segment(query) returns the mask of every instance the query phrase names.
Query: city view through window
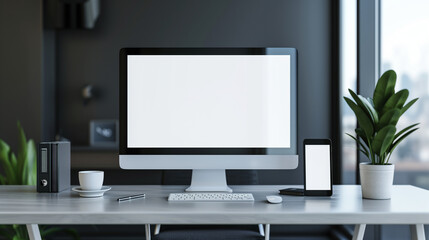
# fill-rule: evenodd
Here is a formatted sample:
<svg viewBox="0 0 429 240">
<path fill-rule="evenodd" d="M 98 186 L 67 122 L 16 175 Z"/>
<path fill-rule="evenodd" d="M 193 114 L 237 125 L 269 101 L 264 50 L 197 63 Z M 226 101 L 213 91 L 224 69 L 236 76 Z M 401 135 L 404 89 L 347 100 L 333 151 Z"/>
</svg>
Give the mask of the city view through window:
<svg viewBox="0 0 429 240">
<path fill-rule="evenodd" d="M 412 134 L 395 149 L 390 161 L 395 164 L 395 184 L 412 184 L 429 189 L 429 130 L 429 31 L 425 31 L 429 25 L 429 0 L 412 0 L 408 1 L 398 0 L 382 0 L 380 16 L 380 74 L 390 69 L 396 70 L 397 76 L 396 91 L 406 88 L 411 92 L 408 100 L 418 97 L 419 101 L 402 116 L 397 126 L 398 131 L 414 123 L 420 123 L 420 129 Z M 357 51 L 356 32 L 357 28 L 356 7 L 356 1 L 341 1 L 341 76 L 341 96 L 349 96 L 348 89 L 356 90 L 356 63 Z M 344 133 L 350 133 L 354 135 L 354 130 L 356 126 L 356 118 L 345 102 L 341 98 L 342 128 L 341 126 L 342 141 L 343 183 L 355 183 L 356 161 L 356 143 Z"/>
<path fill-rule="evenodd" d="M 396 172 L 410 173 L 418 171 L 423 173 L 429 171 L 429 60 L 429 31 L 426 30 L 429 25 L 429 16 L 427 12 L 429 9 L 429 1 L 425 0 L 411 0 L 407 1 L 397 0 L 385 0 L 381 2 L 381 39 L 380 46 L 381 54 L 380 58 L 381 64 L 380 68 L 381 72 L 391 69 L 395 70 L 398 76 L 396 90 L 407 88 L 410 92 L 409 100 L 418 97 L 419 99 L 404 115 L 398 124 L 398 130 L 415 123 L 420 123 L 420 129 L 412 134 L 399 145 L 392 156 L 391 160 L 396 166 Z M 425 173 L 410 183 L 429 188 L 429 177 Z"/>
</svg>

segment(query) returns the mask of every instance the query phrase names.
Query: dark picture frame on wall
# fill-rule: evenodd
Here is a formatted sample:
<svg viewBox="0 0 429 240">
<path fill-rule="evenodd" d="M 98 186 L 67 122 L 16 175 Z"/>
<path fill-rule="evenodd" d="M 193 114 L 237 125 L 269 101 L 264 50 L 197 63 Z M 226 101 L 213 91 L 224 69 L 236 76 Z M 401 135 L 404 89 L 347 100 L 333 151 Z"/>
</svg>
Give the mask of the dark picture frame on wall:
<svg viewBox="0 0 429 240">
<path fill-rule="evenodd" d="M 118 147 L 119 143 L 119 125 L 118 120 L 90 120 L 90 146 L 95 147 L 106 147 L 106 148 L 110 147 L 115 148 L 113 147 Z"/>
</svg>

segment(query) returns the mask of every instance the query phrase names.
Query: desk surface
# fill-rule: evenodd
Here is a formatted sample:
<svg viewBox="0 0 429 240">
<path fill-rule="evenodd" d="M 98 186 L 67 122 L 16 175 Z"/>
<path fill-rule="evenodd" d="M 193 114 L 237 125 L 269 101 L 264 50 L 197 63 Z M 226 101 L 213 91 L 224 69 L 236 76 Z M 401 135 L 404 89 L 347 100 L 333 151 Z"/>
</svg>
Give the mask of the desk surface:
<svg viewBox="0 0 429 240">
<path fill-rule="evenodd" d="M 235 192 L 253 192 L 255 199 L 255 203 L 172 203 L 167 201 L 167 197 L 170 192 L 182 192 L 186 186 L 114 186 L 101 198 L 80 198 L 75 192 L 67 191 L 57 194 L 37 193 L 34 186 L 0 186 L 0 224 L 139 224 L 257 224 L 262 223 L 279 224 L 408 224 L 429 223 L 429 191 L 408 185 L 402 185 L 394 186 L 392 200 L 374 200 L 362 199 L 360 186 L 350 185 L 334 186 L 333 197 L 311 197 L 283 196 L 283 204 L 268 204 L 264 196 L 277 194 L 277 190 L 291 186 L 232 186 Z M 147 195 L 146 199 L 140 199 L 118 203 L 116 199 L 122 196 L 136 194 L 144 191 Z"/>
</svg>

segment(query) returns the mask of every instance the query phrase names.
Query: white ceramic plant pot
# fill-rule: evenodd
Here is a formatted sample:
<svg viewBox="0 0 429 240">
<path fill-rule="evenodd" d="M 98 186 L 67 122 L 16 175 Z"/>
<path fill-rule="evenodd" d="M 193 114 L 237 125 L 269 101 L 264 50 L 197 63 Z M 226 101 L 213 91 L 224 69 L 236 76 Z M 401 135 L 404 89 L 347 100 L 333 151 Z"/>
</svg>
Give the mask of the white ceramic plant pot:
<svg viewBox="0 0 429 240">
<path fill-rule="evenodd" d="M 361 181 L 362 193 L 363 198 L 374 199 L 391 199 L 391 192 L 393 184 L 394 170 L 394 164 L 384 165 L 373 165 L 369 163 L 360 163 L 359 168 L 360 166 L 360 177 Z"/>
</svg>

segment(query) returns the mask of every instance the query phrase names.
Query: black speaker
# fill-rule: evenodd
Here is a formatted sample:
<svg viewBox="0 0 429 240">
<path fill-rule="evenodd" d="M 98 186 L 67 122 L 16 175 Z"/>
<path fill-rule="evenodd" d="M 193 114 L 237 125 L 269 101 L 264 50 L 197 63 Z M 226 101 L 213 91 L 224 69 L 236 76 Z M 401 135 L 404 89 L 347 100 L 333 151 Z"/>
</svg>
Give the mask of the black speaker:
<svg viewBox="0 0 429 240">
<path fill-rule="evenodd" d="M 37 168 L 37 192 L 46 192 L 53 193 L 60 192 L 69 188 L 70 186 L 70 142 L 41 142 L 38 147 Z"/>
</svg>

